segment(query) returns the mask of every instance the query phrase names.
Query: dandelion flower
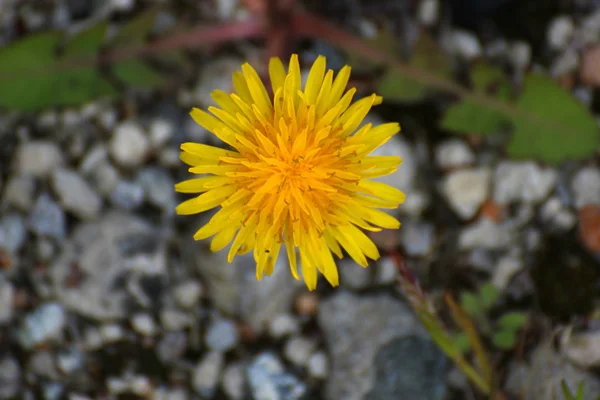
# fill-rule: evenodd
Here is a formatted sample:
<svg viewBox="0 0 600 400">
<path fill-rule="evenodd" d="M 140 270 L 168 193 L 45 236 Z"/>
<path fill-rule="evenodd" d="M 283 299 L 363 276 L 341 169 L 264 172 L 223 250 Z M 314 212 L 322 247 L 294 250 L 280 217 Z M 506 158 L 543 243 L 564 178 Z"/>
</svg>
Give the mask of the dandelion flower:
<svg viewBox="0 0 600 400">
<path fill-rule="evenodd" d="M 292 275 L 298 280 L 297 257 L 299 253 L 302 276 L 309 290 L 316 289 L 318 270 L 333 287 L 339 284 L 338 272 L 332 253 L 341 258 L 343 249 L 361 266 L 368 267 L 368 259 L 376 260 L 379 256 L 378 249 L 364 232 L 399 228 L 400 223 L 380 208 L 395 209 L 406 197 L 400 190 L 370 179 L 393 173 L 401 162 L 400 156 L 368 156 L 400 130 L 399 123 L 386 123 L 375 127 L 368 123 L 359 128 L 372 106 L 380 104 L 383 99 L 375 94 L 352 103 L 356 88 L 346 89 L 350 74 L 350 66 L 344 66 L 334 78 L 334 70 L 326 70 L 325 56 L 318 57 L 303 84 L 297 55 L 292 55 L 287 72 L 280 58 L 270 59 L 269 72 L 273 96 L 269 94 L 256 71 L 246 62 L 233 76 L 234 93 L 229 94 L 217 89 L 211 94 L 218 107 L 208 107 L 210 114 L 194 107 L 190 114 L 194 120 L 229 146 L 225 149 L 197 143 L 182 143 L 181 160 L 191 167 L 188 172 L 202 176 L 176 184 L 177 192 L 200 194 L 177 205 L 176 212 L 181 215 L 195 214 L 220 207 L 208 223 L 197 231 L 193 238 L 200 240 L 213 236 L 210 247 L 212 251 L 219 251 L 231 243 L 228 254 L 229 263 L 238 255 L 253 251 L 257 280 L 273 272 L 281 246 L 285 245 Z"/>
</svg>

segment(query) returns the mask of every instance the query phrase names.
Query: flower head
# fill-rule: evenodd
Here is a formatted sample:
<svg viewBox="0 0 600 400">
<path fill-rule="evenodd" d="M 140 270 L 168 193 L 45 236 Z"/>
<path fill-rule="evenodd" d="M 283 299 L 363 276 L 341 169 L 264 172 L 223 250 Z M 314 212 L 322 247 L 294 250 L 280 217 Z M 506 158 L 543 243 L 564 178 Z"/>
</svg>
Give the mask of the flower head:
<svg viewBox="0 0 600 400">
<path fill-rule="evenodd" d="M 272 274 L 281 246 L 285 244 L 292 274 L 298 280 L 297 253 L 300 257 L 302 276 L 310 291 L 317 287 L 317 270 L 334 286 L 338 285 L 338 272 L 332 253 L 342 258 L 342 247 L 360 266 L 367 267 L 368 260 L 379 258 L 378 249 L 362 230 L 379 231 L 383 228 L 396 229 L 401 223 L 378 208 L 396 208 L 404 199 L 404 194 L 395 188 L 369 179 L 391 174 L 402 161 L 398 156 L 368 156 L 400 130 L 399 123 L 388 123 L 373 127 L 370 123 L 358 128 L 372 106 L 381 103 L 382 98 L 374 94 L 350 104 L 357 89 L 346 90 L 351 68 L 345 65 L 335 77 L 332 70 L 326 71 L 325 56 L 317 57 L 303 85 L 297 55 L 292 55 L 287 72 L 279 58 L 270 59 L 269 72 L 273 95 L 269 95 L 257 72 L 247 63 L 232 76 L 235 93 L 228 94 L 216 89 L 211 96 L 219 107 L 208 107 L 210 114 L 196 108 L 190 113 L 194 120 L 228 145 L 226 149 L 195 143 L 182 143 L 181 160 L 192 167 L 188 171 L 203 176 L 176 184 L 177 192 L 201 194 L 178 205 L 176 213 L 186 215 L 199 213 L 220 206 L 220 210 L 193 236 L 197 241 L 213 236 L 211 250 L 219 251 L 232 242 L 228 255 L 229 263 L 237 255 L 252 251 L 257 264 L 256 279 Z"/>
</svg>

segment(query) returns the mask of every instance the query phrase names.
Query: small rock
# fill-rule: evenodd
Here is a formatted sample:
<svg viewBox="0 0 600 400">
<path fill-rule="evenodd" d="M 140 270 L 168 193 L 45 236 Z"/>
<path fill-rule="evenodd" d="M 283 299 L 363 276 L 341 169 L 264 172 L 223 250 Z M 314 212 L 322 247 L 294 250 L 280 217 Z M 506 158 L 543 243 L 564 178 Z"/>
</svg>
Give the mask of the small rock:
<svg viewBox="0 0 600 400">
<path fill-rule="evenodd" d="M 3 249 L 9 253 L 16 254 L 21 248 L 25 240 L 27 232 L 23 218 L 18 213 L 11 213 L 0 219 L 0 248 Z"/>
<path fill-rule="evenodd" d="M 133 121 L 126 121 L 117 126 L 110 143 L 110 153 L 114 160 L 121 166 L 127 168 L 133 168 L 139 166 L 145 161 L 149 154 L 150 148 L 150 142 L 148 137 L 140 125 Z"/>
<path fill-rule="evenodd" d="M 407 255 L 412 256 L 425 256 L 430 254 L 433 248 L 435 236 L 435 228 L 432 224 L 428 223 L 411 220 L 404 222 L 404 220 L 400 232 L 402 243 Z"/>
<path fill-rule="evenodd" d="M 162 118 L 158 118 L 153 120 L 150 124 L 149 128 L 150 136 L 150 142 L 153 149 L 158 149 L 164 146 L 172 137 L 174 133 L 175 129 L 173 123 L 168 120 Z"/>
<path fill-rule="evenodd" d="M 31 230 L 39 236 L 47 236 L 58 239 L 63 238 L 66 234 L 66 217 L 64 212 L 58 204 L 46 193 L 42 193 L 38 198 L 30 215 L 28 221 Z"/>
<path fill-rule="evenodd" d="M 463 141 L 459 139 L 448 139 L 441 143 L 436 150 L 436 163 L 443 169 L 449 169 L 471 165 L 475 163 L 475 155 L 469 146 Z"/>
<path fill-rule="evenodd" d="M 56 364 L 61 373 L 68 375 L 84 367 L 84 356 L 82 352 L 73 347 L 65 351 L 58 354 Z"/>
<path fill-rule="evenodd" d="M 390 284 L 396 282 L 398 275 L 398 271 L 397 266 L 394 260 L 390 257 L 385 256 L 380 259 L 378 263 L 378 267 L 376 277 L 376 283 L 384 285 Z"/>
<path fill-rule="evenodd" d="M 600 205 L 600 168 L 594 167 L 585 167 L 578 171 L 574 176 L 571 184 L 575 200 L 575 204 L 577 208 L 581 208 L 586 205 L 591 204 Z"/>
<path fill-rule="evenodd" d="M 102 205 L 102 200 L 98 195 L 88 184 L 83 178 L 74 171 L 61 168 L 57 168 L 52 175 L 52 183 L 53 189 L 60 201 L 63 207 L 77 216 L 82 219 L 95 219 L 99 216 Z"/>
<path fill-rule="evenodd" d="M 506 224 L 498 224 L 487 218 L 481 218 L 464 228 L 460 234 L 458 242 L 459 248 L 463 250 L 472 249 L 479 247 L 492 250 L 495 249 L 500 249 L 508 246 L 514 233 Z"/>
<path fill-rule="evenodd" d="M 172 177 L 164 169 L 156 167 L 147 167 L 140 171 L 137 177 L 137 181 L 143 189 L 150 204 L 162 209 L 172 211 L 175 207 L 175 193 L 173 189 L 174 185 Z"/>
<path fill-rule="evenodd" d="M 156 389 L 152 395 L 151 400 L 189 400 L 189 396 L 186 389 L 182 388 L 166 388 L 162 387 Z"/>
<path fill-rule="evenodd" d="M 199 305 L 199 301 L 203 294 L 203 288 L 201 284 L 197 281 L 190 280 L 178 285 L 174 290 L 174 296 L 175 300 L 180 307 L 186 309 L 190 309 L 194 307 Z"/>
<path fill-rule="evenodd" d="M 439 14 L 439 10 L 440 6 L 438 0 L 424 0 L 419 2 L 418 11 L 418 19 L 421 24 L 425 26 L 432 26 L 437 22 Z"/>
<path fill-rule="evenodd" d="M 144 313 L 139 313 L 134 315 L 131 321 L 132 326 L 134 330 L 142 335 L 147 336 L 153 336 L 156 332 L 157 328 L 154 320 L 150 314 Z"/>
<path fill-rule="evenodd" d="M 529 43 L 522 41 L 516 41 L 509 47 L 508 52 L 508 56 L 511 63 L 518 71 L 522 71 L 526 69 L 529 65 L 531 61 L 531 47 Z"/>
<path fill-rule="evenodd" d="M 542 168 L 533 162 L 513 162 L 507 161 L 499 164 L 495 171 L 494 184 L 494 199 L 499 205 L 504 205 L 514 202 L 518 202 L 537 203 L 545 199 L 555 187 L 558 176 L 557 172 L 551 168 Z"/>
<path fill-rule="evenodd" d="M 519 272 L 524 268 L 524 263 L 521 257 L 517 254 L 510 254 L 499 259 L 494 269 L 493 274 L 492 281 L 495 286 L 502 292 L 506 289 L 511 279 Z"/>
<path fill-rule="evenodd" d="M 203 67 L 199 78 L 197 86 L 195 87 L 193 95 L 196 103 L 206 107 L 211 106 L 217 106 L 211 96 L 212 91 L 218 88 L 228 93 L 234 90 L 231 77 L 233 73 L 240 70 L 241 60 L 237 58 L 227 57 L 223 57 L 209 63 Z"/>
<path fill-rule="evenodd" d="M 305 337 L 297 336 L 298 337 L 293 337 L 288 340 L 285 345 L 283 351 L 284 356 L 291 362 L 297 366 L 304 367 L 306 366 L 310 357 L 316 348 L 316 343 L 312 340 Z"/>
<path fill-rule="evenodd" d="M 125 210 L 133 210 L 139 207 L 143 203 L 144 197 L 144 188 L 137 182 L 119 181 L 115 189 L 110 198 L 112 203 L 116 206 Z"/>
<path fill-rule="evenodd" d="M 188 338 L 186 333 L 182 332 L 166 332 L 161 341 L 157 344 L 156 352 L 159 359 L 164 363 L 169 363 L 176 360 L 185 353 L 188 345 Z"/>
<path fill-rule="evenodd" d="M 151 381 L 148 377 L 144 376 L 136 376 L 131 379 L 130 385 L 131 391 L 133 394 L 143 398 L 149 398 L 153 391 L 153 385 Z"/>
<path fill-rule="evenodd" d="M 102 338 L 104 345 L 114 343 L 121 341 L 124 337 L 125 333 L 123 329 L 122 326 L 116 323 L 109 323 L 101 326 L 100 330 L 100 334 Z"/>
<path fill-rule="evenodd" d="M 55 246 L 52 240 L 42 237 L 38 237 L 35 243 L 35 248 L 36 252 L 37 260 L 43 263 L 47 263 L 51 261 L 55 254 Z"/>
<path fill-rule="evenodd" d="M 319 307 L 318 322 L 323 331 L 331 358 L 331 369 L 325 389 L 325 398 L 333 400 L 341 399 L 348 400 L 362 400 L 366 394 L 374 388 L 376 377 L 374 366 L 375 356 L 384 345 L 394 339 L 417 333 L 423 333 L 423 329 L 407 305 L 389 295 L 356 295 L 338 290 L 334 295 L 323 301 Z"/>
<path fill-rule="evenodd" d="M 15 292 L 13 284 L 10 281 L 0 278 L 0 325 L 6 324 L 10 322 L 13 316 L 14 305 L 14 296 Z"/>
<path fill-rule="evenodd" d="M 98 193 L 105 197 L 116 191 L 118 185 L 120 181 L 120 175 L 118 171 L 114 166 L 107 162 L 102 162 L 90 173 L 89 178 L 90 181 Z"/>
<path fill-rule="evenodd" d="M 600 334 L 597 332 L 593 332 L 573 333 L 569 330 L 562 335 L 561 342 L 561 350 L 568 360 L 581 367 L 587 369 L 597 367 L 600 363 Z"/>
<path fill-rule="evenodd" d="M 284 337 L 298 332 L 300 327 L 297 320 L 290 314 L 285 313 L 281 313 L 276 316 L 270 321 L 269 328 L 269 333 L 272 338 L 276 339 L 280 339 Z"/>
<path fill-rule="evenodd" d="M 363 267 L 350 258 L 344 258 L 344 259 L 337 261 L 341 285 L 347 288 L 355 290 L 359 290 L 367 288 L 371 283 L 371 272 L 373 271 L 368 268 Z"/>
<path fill-rule="evenodd" d="M 453 172 L 445 178 L 442 185 L 443 191 L 449 201 L 451 207 L 461 218 L 466 220 L 472 218 L 477 212 L 489 194 L 491 176 L 491 172 L 487 169 L 473 169 L 469 170 L 460 170 Z"/>
<path fill-rule="evenodd" d="M 547 40 L 550 47 L 554 50 L 560 50 L 566 47 L 571 39 L 575 29 L 573 19 L 567 15 L 562 15 L 552 20 L 548 27 L 547 34 Z"/>
<path fill-rule="evenodd" d="M 0 362 L 0 398 L 5 399 L 14 398 L 20 393 L 22 377 L 21 367 L 18 361 L 14 358 L 10 356 L 4 356 Z"/>
<path fill-rule="evenodd" d="M 15 158 L 16 160 L 18 174 L 29 175 L 36 177 L 45 177 L 52 173 L 54 169 L 64 164 L 64 157 L 57 143 L 47 141 L 38 140 L 40 141 L 33 141 L 23 144 L 17 149 Z"/>
<path fill-rule="evenodd" d="M 160 317 L 161 323 L 165 330 L 170 331 L 176 331 L 185 329 L 191 325 L 192 321 L 191 317 L 187 314 L 183 312 L 173 309 L 168 308 L 161 311 Z"/>
<path fill-rule="evenodd" d="M 206 332 L 205 339 L 207 347 L 211 350 L 223 352 L 233 349 L 237 346 L 239 339 L 239 334 L 236 326 L 232 321 L 222 318 L 211 321 L 211 322 Z"/>
<path fill-rule="evenodd" d="M 66 321 L 66 314 L 62 306 L 57 303 L 48 303 L 39 307 L 32 313 L 26 316 L 19 334 L 19 340 L 25 348 L 30 349 L 38 345 L 48 341 L 58 339 L 62 334 Z"/>
<path fill-rule="evenodd" d="M 227 366 L 223 373 L 222 382 L 223 390 L 230 400 L 241 400 L 244 398 L 245 390 L 245 384 L 244 367 L 238 363 L 234 363 Z"/>
<path fill-rule="evenodd" d="M 201 396 L 207 398 L 212 398 L 218 384 L 224 362 L 223 353 L 212 351 L 205 356 L 195 368 L 192 374 L 192 386 L 195 392 Z"/>
<path fill-rule="evenodd" d="M 451 49 L 453 53 L 467 60 L 472 60 L 481 56 L 482 52 L 482 48 L 480 43 L 477 37 L 473 33 L 461 30 L 453 30 L 451 38 Z"/>
<path fill-rule="evenodd" d="M 314 378 L 319 379 L 325 379 L 328 377 L 329 369 L 329 361 L 327 356 L 324 352 L 320 351 L 310 356 L 307 367 L 309 375 Z"/>
<path fill-rule="evenodd" d="M 95 351 L 101 348 L 103 344 L 103 339 L 99 329 L 95 327 L 86 329 L 84 334 L 83 341 L 83 348 L 87 351 Z"/>
<path fill-rule="evenodd" d="M 542 206 L 540 209 L 540 216 L 543 221 L 562 231 L 567 231 L 574 227 L 577 222 L 576 216 L 568 209 L 564 206 L 561 200 L 558 196 L 552 196 Z"/>
<path fill-rule="evenodd" d="M 33 205 L 34 201 L 35 181 L 31 176 L 21 175 L 15 175 L 9 179 L 4 190 L 4 200 L 5 204 L 10 205 L 22 211 L 29 211 Z"/>
<path fill-rule="evenodd" d="M 256 357 L 247 369 L 247 377 L 250 389 L 254 400 L 296 400 L 303 399 L 308 390 L 305 384 L 301 382 L 298 378 L 286 372 L 282 363 L 278 357 L 271 353 L 262 353 Z"/>
</svg>

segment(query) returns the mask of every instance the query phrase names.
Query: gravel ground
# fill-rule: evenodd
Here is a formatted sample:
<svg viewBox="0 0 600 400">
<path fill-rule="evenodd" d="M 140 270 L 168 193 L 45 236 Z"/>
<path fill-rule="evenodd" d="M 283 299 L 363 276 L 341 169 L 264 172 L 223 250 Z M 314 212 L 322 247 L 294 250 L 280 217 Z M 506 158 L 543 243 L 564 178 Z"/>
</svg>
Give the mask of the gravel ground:
<svg viewBox="0 0 600 400">
<path fill-rule="evenodd" d="M 340 261 L 341 287 L 333 290 L 322 282 L 313 294 L 291 276 L 285 257 L 280 257 L 273 276 L 256 282 L 253 257 L 241 256 L 228 265 L 225 253 L 211 253 L 206 242 L 194 242 L 191 235 L 209 216 L 178 218 L 173 211 L 180 199 L 172 185 L 188 175 L 177 158 L 182 141 L 215 142 L 187 116 L 191 106 L 208 107 L 210 90 L 231 88 L 230 75 L 245 60 L 259 59 L 260 49 L 248 44 L 199 61 L 191 82 L 170 93 L 136 91 L 119 100 L 93 102 L 78 108 L 46 110 L 40 113 L 0 113 L 0 399 L 110 399 L 397 400 L 476 399 L 465 378 L 433 344 L 395 287 L 397 272 L 393 261 L 385 256 L 365 270 L 349 259 Z M 403 225 L 398 231 L 373 236 L 380 249 L 401 249 L 412 269 L 432 294 L 470 289 L 489 279 L 500 291 L 499 309 L 529 311 L 530 321 L 522 351 L 495 352 L 502 385 L 509 399 L 527 389 L 527 399 L 552 400 L 562 378 L 572 385 L 585 381 L 586 400 L 600 395 L 600 335 L 597 322 L 577 318 L 595 311 L 600 256 L 600 165 L 598 157 L 553 168 L 533 161 L 507 160 L 493 137 L 480 144 L 471 137 L 450 135 L 432 127 L 429 115 L 437 105 L 388 107 L 368 117 L 378 123 L 398 117 L 405 132 L 379 149 L 381 155 L 400 155 L 404 161 L 399 171 L 383 180 L 409 195 L 398 213 Z M 516 83 L 527 68 L 546 67 L 559 81 L 575 76 L 570 88 L 599 117 L 598 73 L 581 79 L 579 71 L 596 66 L 583 65 L 600 34 L 600 2 L 592 0 L 555 1 L 538 14 L 526 13 L 530 0 L 519 6 L 507 1 L 469 9 L 435 0 L 385 2 L 381 1 L 333 0 L 327 3 L 306 1 L 308 8 L 363 31 L 373 19 L 389 18 L 396 22 L 404 40 L 423 26 L 442 30 L 456 62 L 464 63 L 487 54 L 510 66 Z M 24 33 L 54 28 L 65 29 L 82 21 L 110 17 L 129 18 L 149 3 L 135 0 L 22 2 L 0 1 L 0 43 L 8 43 Z M 201 19 L 243 18 L 238 0 L 174 1 L 163 17 L 175 19 L 187 12 Z M 334 61 L 342 56 L 324 43 L 310 43 L 303 58 L 320 51 Z M 571 334 L 550 341 L 549 334 L 558 323 L 573 322 Z M 533 20 L 537 30 L 515 27 L 505 19 L 512 11 L 520 24 Z"/>
</svg>

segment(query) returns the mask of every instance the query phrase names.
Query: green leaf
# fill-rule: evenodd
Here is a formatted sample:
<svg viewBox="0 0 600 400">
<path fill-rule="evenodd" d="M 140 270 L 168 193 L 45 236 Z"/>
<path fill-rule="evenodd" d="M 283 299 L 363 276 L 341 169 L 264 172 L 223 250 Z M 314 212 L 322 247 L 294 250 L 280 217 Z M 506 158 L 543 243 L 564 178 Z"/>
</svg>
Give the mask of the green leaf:
<svg viewBox="0 0 600 400">
<path fill-rule="evenodd" d="M 525 79 L 524 90 L 520 97 L 517 105 L 519 110 L 530 115 L 536 119 L 520 117 L 514 119 L 515 128 L 508 149 L 508 154 L 513 158 L 537 158 L 546 162 L 555 164 L 566 160 L 584 158 L 593 154 L 600 145 L 600 135 L 596 121 L 587 108 L 551 79 L 539 73 L 531 73 Z"/>
<path fill-rule="evenodd" d="M 503 350 L 509 350 L 515 347 L 516 341 L 516 333 L 511 330 L 501 330 L 497 332 L 492 336 L 492 342 L 496 348 Z"/>
<path fill-rule="evenodd" d="M 42 108 L 52 104 L 56 94 L 54 90 L 54 80 L 51 73 L 43 70 L 45 66 L 52 65 L 56 59 L 56 50 L 62 35 L 57 32 L 44 33 L 32 35 L 11 44 L 0 51 L 0 87 L 2 87 L 2 94 L 0 98 L 0 106 L 30 110 Z"/>
<path fill-rule="evenodd" d="M 569 387 L 564 379 L 562 379 L 561 382 L 561 387 L 565 400 L 583 400 L 584 398 L 584 383 L 585 382 L 581 381 L 578 386 L 576 396 L 575 394 L 574 396 Z"/>
<path fill-rule="evenodd" d="M 143 44 L 154 27 L 158 12 L 158 8 L 150 8 L 137 16 L 122 26 L 114 37 L 111 42 L 111 47 L 115 48 L 139 45 Z"/>
<path fill-rule="evenodd" d="M 109 23 L 103 21 L 79 33 L 68 41 L 59 62 L 66 67 L 57 69 L 54 77 L 55 81 L 56 105 L 78 105 L 96 98 L 113 96 L 117 94 L 116 90 L 102 75 L 93 61 L 93 57 L 97 55 L 103 43 Z M 85 63 L 78 67 L 77 63 Z"/>
<path fill-rule="evenodd" d="M 513 330 L 516 331 L 522 328 L 526 324 L 527 320 L 527 314 L 520 312 L 507 312 L 500 317 L 497 322 L 498 326 L 499 326 L 503 329 Z"/>
<path fill-rule="evenodd" d="M 114 76 L 127 85 L 138 88 L 153 88 L 162 84 L 164 80 L 163 77 L 140 61 L 134 60 L 126 60 L 115 64 L 112 68 L 112 72 Z"/>
<path fill-rule="evenodd" d="M 486 282 L 479 287 L 478 296 L 482 304 L 482 307 L 487 310 L 491 308 L 500 296 L 499 290 L 497 288 L 494 284 L 490 282 Z"/>
<path fill-rule="evenodd" d="M 470 100 L 463 100 L 449 107 L 440 123 L 441 128 L 453 131 L 464 133 L 485 135 L 495 133 L 502 129 L 502 127 L 508 124 L 510 120 L 503 114 Z M 494 66 L 484 63 L 479 63 L 474 66 L 471 78 L 474 92 L 485 94 L 495 97 L 499 100 L 506 101 L 509 99 L 510 89 L 508 82 L 502 70 Z"/>
<path fill-rule="evenodd" d="M 377 93 L 383 96 L 385 99 L 406 102 L 414 102 L 422 100 L 428 92 L 428 86 L 422 84 L 407 76 L 395 68 L 389 68 L 380 80 L 377 86 Z M 442 50 L 434 40 L 429 35 L 422 33 L 419 38 L 414 47 L 408 64 L 417 69 L 432 73 L 440 77 L 450 78 L 452 71 L 450 63 Z"/>
<path fill-rule="evenodd" d="M 463 292 L 460 297 L 460 301 L 461 307 L 469 316 L 473 317 L 477 317 L 483 315 L 483 310 L 481 306 L 480 300 L 474 294 L 470 292 Z"/>
<path fill-rule="evenodd" d="M 471 348 L 471 344 L 469 339 L 466 333 L 462 332 L 453 337 L 453 347 L 457 349 L 462 353 L 464 353 L 470 350 Z"/>
</svg>

